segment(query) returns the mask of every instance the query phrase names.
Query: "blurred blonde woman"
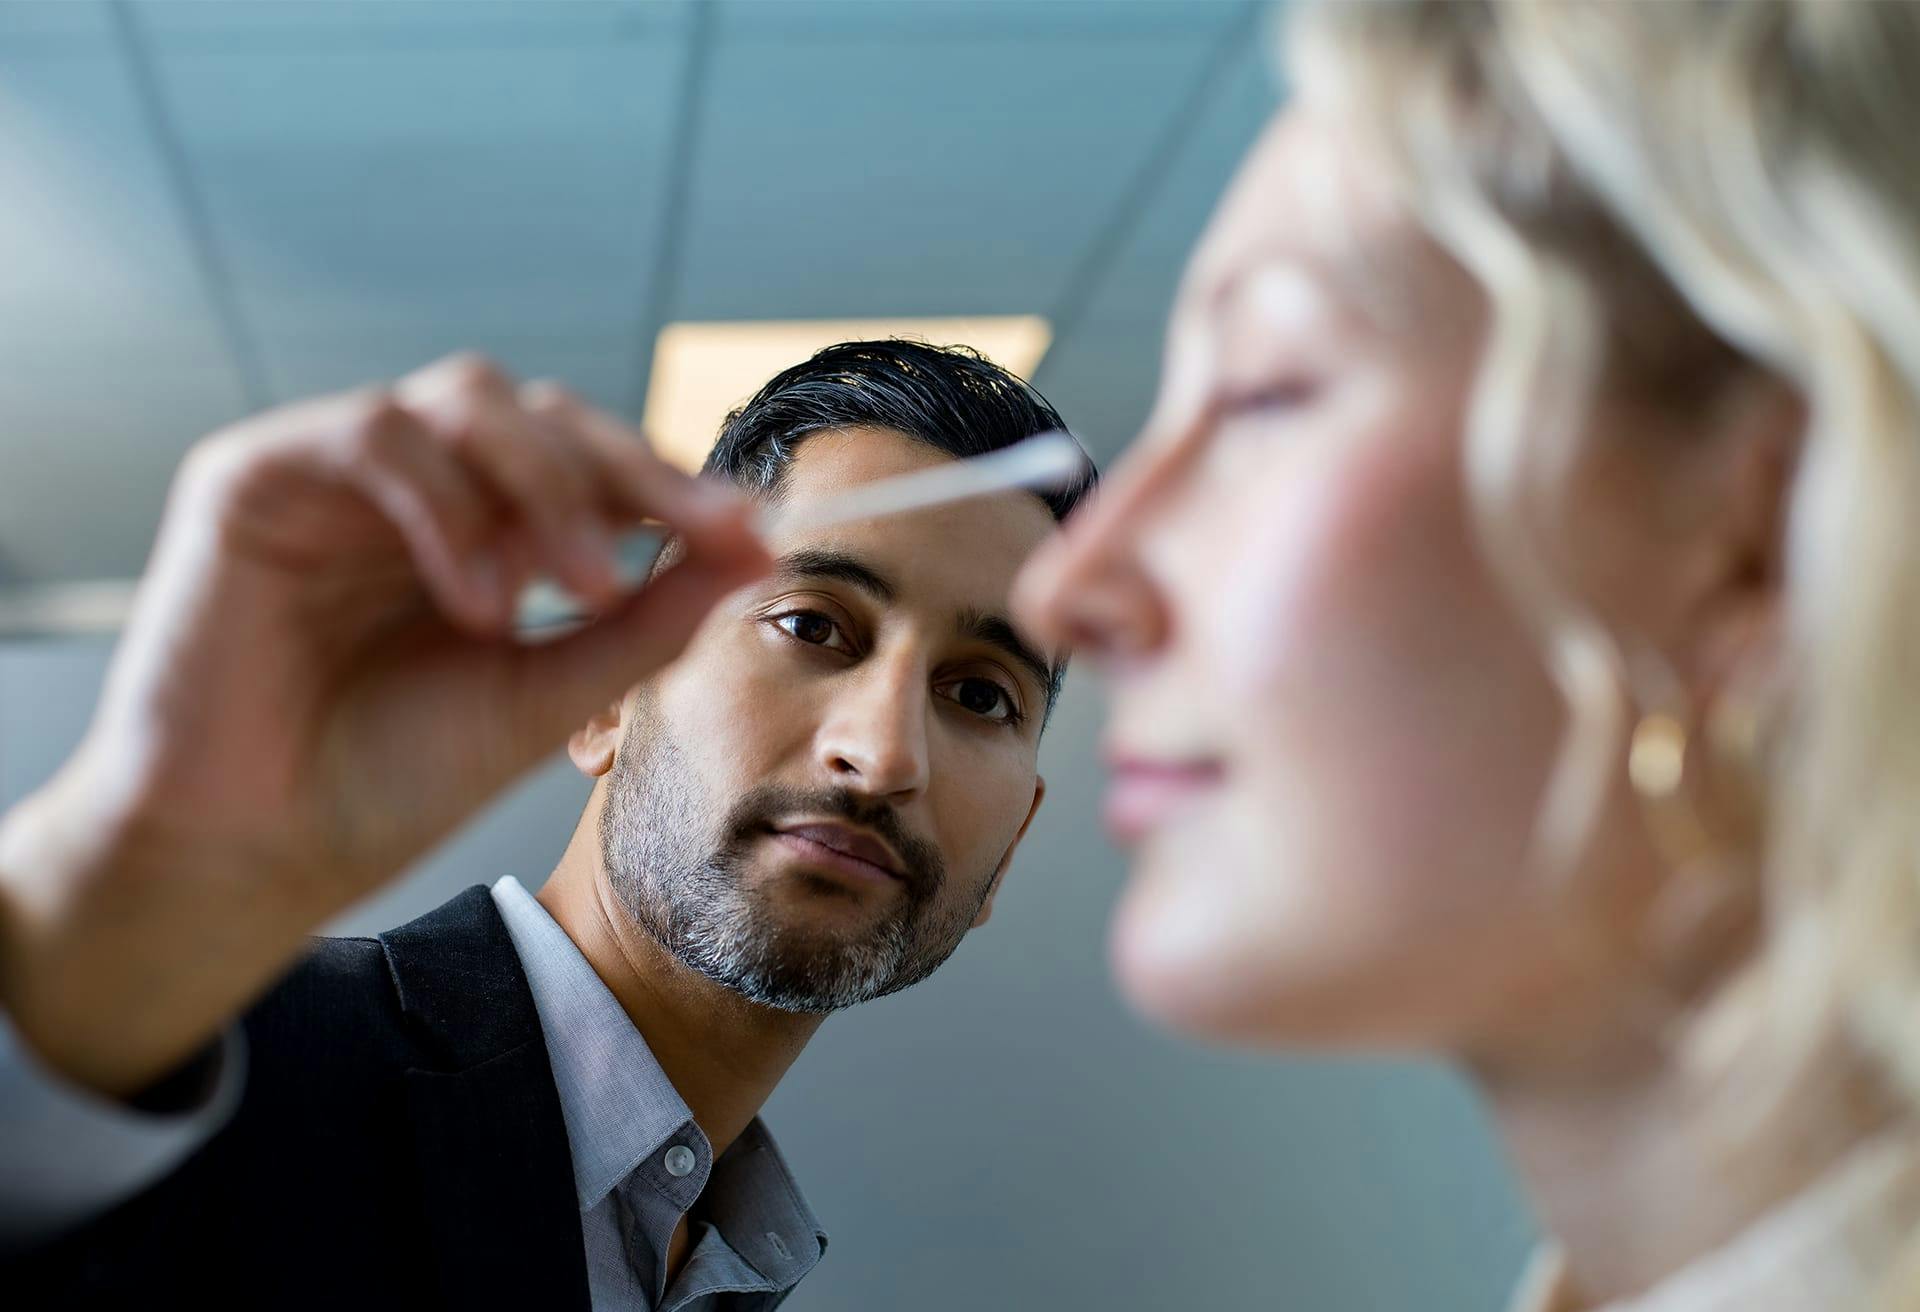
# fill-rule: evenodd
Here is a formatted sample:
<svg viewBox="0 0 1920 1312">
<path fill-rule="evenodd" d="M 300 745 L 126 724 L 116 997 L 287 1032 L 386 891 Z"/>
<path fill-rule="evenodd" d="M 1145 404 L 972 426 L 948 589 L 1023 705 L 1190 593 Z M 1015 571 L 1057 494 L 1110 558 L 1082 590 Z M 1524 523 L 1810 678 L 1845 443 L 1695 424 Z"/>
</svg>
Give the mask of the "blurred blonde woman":
<svg viewBox="0 0 1920 1312">
<path fill-rule="evenodd" d="M 1492 4 L 1391 2 L 1316 6 L 1293 15 L 1288 47 L 1294 101 L 1257 144 L 1194 257 L 1172 322 L 1162 395 L 1148 431 L 1094 506 L 1028 570 L 1019 599 L 1032 624 L 1097 656 L 1112 679 L 1110 825 L 1136 856 L 1113 930 L 1115 972 L 1137 1006 L 1179 1029 L 1251 1043 L 1412 1048 L 1458 1060 L 1484 1092 L 1550 1236 L 1514 1307 L 1686 1312 L 1920 1307 L 1913 1249 L 1920 1199 L 1914 1096 L 1920 1089 L 1920 13 L 1907 4 L 1822 2 Z"/>
</svg>

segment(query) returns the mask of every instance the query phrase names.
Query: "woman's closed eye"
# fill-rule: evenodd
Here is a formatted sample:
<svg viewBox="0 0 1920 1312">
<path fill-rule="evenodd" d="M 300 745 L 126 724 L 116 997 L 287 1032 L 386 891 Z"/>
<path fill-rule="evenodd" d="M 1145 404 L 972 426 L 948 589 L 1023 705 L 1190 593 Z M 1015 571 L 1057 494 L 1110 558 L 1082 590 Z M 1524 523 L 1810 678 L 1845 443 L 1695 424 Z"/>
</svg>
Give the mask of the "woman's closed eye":
<svg viewBox="0 0 1920 1312">
<path fill-rule="evenodd" d="M 856 649 L 840 624 L 829 616 L 819 611 L 806 609 L 793 609 L 770 617 L 770 622 L 798 642 L 851 655 L 856 653 Z"/>
<path fill-rule="evenodd" d="M 1233 390 L 1221 398 L 1218 411 L 1226 418 L 1256 418 L 1276 415 L 1301 408 L 1316 397 L 1320 387 L 1316 379 L 1295 377 Z"/>
</svg>

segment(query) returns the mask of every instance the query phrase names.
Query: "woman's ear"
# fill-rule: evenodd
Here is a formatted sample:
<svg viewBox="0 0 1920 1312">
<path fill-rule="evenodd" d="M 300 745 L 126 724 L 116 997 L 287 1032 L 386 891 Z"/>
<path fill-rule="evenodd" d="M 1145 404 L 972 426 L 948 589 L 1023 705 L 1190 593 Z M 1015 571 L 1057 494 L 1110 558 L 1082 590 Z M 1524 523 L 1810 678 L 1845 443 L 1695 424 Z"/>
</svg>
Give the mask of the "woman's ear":
<svg viewBox="0 0 1920 1312">
<path fill-rule="evenodd" d="M 1721 385 L 1717 395 L 1684 412 L 1616 396 L 1601 402 L 1552 521 L 1540 526 L 1563 557 L 1569 591 L 1615 637 L 1644 709 L 1704 708 L 1759 641 L 1775 632 L 1783 594 L 1789 494 L 1805 418 L 1805 404 L 1791 386 L 1754 368 Z"/>
<path fill-rule="evenodd" d="M 1736 385 L 1728 399 L 1706 458 L 1705 484 L 1697 489 L 1707 565 L 1673 652 L 1676 668 L 1694 705 L 1711 708 L 1730 687 L 1766 682 L 1778 653 L 1784 598 L 1790 493 L 1806 416 L 1804 400 L 1783 382 L 1769 375 L 1755 375 Z"/>
<path fill-rule="evenodd" d="M 594 714 L 583 727 L 575 731 L 568 739 L 568 753 L 575 766 L 588 778 L 597 779 L 609 771 L 616 757 L 621 735 L 623 702 L 616 701 Z"/>
</svg>

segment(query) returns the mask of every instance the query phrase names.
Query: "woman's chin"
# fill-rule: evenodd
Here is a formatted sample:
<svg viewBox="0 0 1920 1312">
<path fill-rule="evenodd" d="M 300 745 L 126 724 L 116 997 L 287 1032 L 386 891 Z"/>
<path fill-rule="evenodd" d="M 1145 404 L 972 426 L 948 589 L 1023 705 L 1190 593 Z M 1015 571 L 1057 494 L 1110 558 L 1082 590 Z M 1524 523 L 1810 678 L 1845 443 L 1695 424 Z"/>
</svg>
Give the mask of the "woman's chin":
<svg viewBox="0 0 1920 1312">
<path fill-rule="evenodd" d="M 1199 1039 L 1258 1049 L 1313 1049 L 1331 1052 L 1402 1052 L 1423 1049 L 1424 1026 L 1406 1024 L 1406 999 L 1394 995 L 1405 982 L 1391 964 L 1364 950 L 1368 939 L 1311 916 L 1296 903 L 1290 915 L 1282 907 L 1272 884 L 1279 872 L 1239 872 L 1218 853 L 1183 852 L 1180 863 L 1169 862 L 1149 848 L 1142 851 L 1109 925 L 1108 958 L 1117 989 L 1135 1011 L 1158 1025 Z"/>
<path fill-rule="evenodd" d="M 1211 896 L 1214 879 L 1197 868 L 1185 871 L 1166 868 L 1149 853 L 1143 853 L 1109 925 L 1108 951 L 1110 967 L 1119 991 L 1133 1009 L 1159 1025 L 1193 1036 L 1234 1043 L 1270 1044 L 1273 1040 L 1263 1027 L 1261 991 L 1235 963 L 1249 951 L 1246 924 L 1235 916 L 1231 900 Z"/>
</svg>

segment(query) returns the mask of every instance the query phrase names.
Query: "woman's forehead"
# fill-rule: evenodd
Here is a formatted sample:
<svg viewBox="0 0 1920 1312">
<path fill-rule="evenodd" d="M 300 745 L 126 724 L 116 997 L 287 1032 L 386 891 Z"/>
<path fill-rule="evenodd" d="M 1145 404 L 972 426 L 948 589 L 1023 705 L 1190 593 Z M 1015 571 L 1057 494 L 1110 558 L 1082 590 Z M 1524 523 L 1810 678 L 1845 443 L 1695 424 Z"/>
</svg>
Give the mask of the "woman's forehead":
<svg viewBox="0 0 1920 1312">
<path fill-rule="evenodd" d="M 1427 319 L 1437 300 L 1455 300 L 1470 287 L 1461 271 L 1413 222 L 1378 151 L 1334 119 L 1306 107 L 1276 115 L 1250 154 L 1196 253 L 1182 296 L 1185 310 L 1210 315 L 1223 310 L 1300 313 L 1310 307 L 1391 328 L 1405 321 Z"/>
</svg>

